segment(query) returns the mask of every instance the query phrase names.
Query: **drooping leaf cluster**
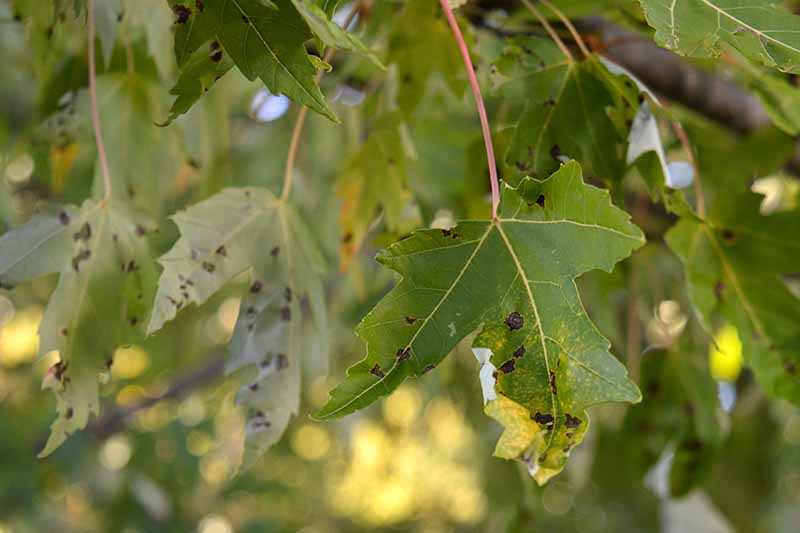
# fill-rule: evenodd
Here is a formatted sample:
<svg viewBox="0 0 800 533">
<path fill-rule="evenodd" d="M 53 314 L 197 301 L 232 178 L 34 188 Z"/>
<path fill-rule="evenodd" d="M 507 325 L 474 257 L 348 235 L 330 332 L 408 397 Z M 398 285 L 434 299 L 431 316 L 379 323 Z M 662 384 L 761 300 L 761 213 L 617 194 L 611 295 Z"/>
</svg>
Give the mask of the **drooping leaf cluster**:
<svg viewBox="0 0 800 533">
<path fill-rule="evenodd" d="M 800 72 L 800 18 L 774 2 L 702 0 L 603 3 L 605 14 L 623 16 L 646 38 L 721 73 L 750 90 L 772 124 L 745 135 L 712 124 L 647 85 L 597 47 L 585 54 L 553 13 L 556 43 L 523 4 L 500 16 L 483 2 L 455 2 L 490 107 L 502 181 L 499 217 L 491 219 L 483 151 L 458 50 L 437 1 L 351 4 L 309 0 L 118 0 L 94 3 L 98 41 L 98 108 L 111 178 L 111 194 L 104 200 L 102 166 L 96 155 L 85 80 L 85 2 L 11 2 L 35 61 L 31 70 L 40 86 L 36 119 L 8 145 L 9 153 L 31 151 L 37 170 L 32 195 L 55 204 L 38 211 L 29 205 L 0 239 L 0 287 L 6 291 L 47 275 L 55 284 L 39 329 L 39 353 L 56 357 L 43 383 L 55 393 L 58 414 L 42 454 L 47 455 L 98 415 L 117 348 L 171 338 L 224 292 L 239 302 L 224 345 L 226 379 L 241 410 L 241 464 L 250 468 L 281 436 L 301 409 L 302 386 L 336 353 L 335 368 L 356 359 L 352 341 L 336 338 L 342 306 L 364 315 L 354 332 L 366 350 L 314 417 L 327 420 L 359 411 L 396 390 L 407 378 L 427 379 L 459 345 L 471 347 L 483 366 L 470 399 L 502 426 L 494 455 L 521 462 L 540 485 L 559 473 L 590 430 L 588 408 L 609 402 L 629 403 L 622 425 L 632 444 L 631 464 L 643 474 L 672 452 L 668 491 L 676 497 L 707 481 L 727 435 L 705 353 L 722 326 L 735 327 L 758 392 L 800 405 L 800 313 L 796 277 L 800 269 L 800 213 L 790 185 L 769 209 L 752 182 L 769 178 L 797 185 L 785 175 L 800 127 L 798 89 L 786 75 Z M 272 105 L 305 106 L 314 112 L 305 131 L 286 120 L 264 125 L 259 97 Z M 619 274 L 630 315 L 625 325 L 611 308 L 597 271 Z M 641 312 L 641 299 L 655 307 L 667 299 L 687 312 L 679 326 Z M 660 273 L 644 263 L 654 256 L 681 269 L 683 280 L 642 282 Z M 298 163 L 281 184 L 286 152 L 296 149 Z M 564 11 L 575 19 L 595 9 L 570 1 Z M 398 276 L 372 270 L 373 249 L 378 263 Z M 288 150 L 293 128 L 300 142 Z"/>
</svg>

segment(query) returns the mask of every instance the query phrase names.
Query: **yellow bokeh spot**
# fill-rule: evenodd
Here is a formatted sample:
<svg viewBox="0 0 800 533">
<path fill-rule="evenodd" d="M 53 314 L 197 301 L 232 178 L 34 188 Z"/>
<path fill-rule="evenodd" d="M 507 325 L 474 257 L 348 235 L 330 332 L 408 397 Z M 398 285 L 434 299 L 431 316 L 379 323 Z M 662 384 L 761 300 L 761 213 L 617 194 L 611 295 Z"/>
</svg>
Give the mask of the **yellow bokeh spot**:
<svg viewBox="0 0 800 533">
<path fill-rule="evenodd" d="M 201 431 L 190 431 L 187 436 L 187 449 L 192 455 L 199 456 L 203 456 L 211 450 L 214 444 L 214 440 L 208 433 Z"/>
<path fill-rule="evenodd" d="M 120 470 L 126 466 L 130 459 L 132 454 L 132 448 L 130 442 L 127 438 L 121 436 L 117 436 L 111 438 L 104 443 L 100 450 L 99 458 L 103 467 L 110 470 Z"/>
<path fill-rule="evenodd" d="M 144 388 L 138 385 L 127 385 L 118 392 L 116 400 L 117 404 L 122 407 L 130 406 L 142 400 L 146 395 Z"/>
<path fill-rule="evenodd" d="M 218 454 L 211 454 L 203 457 L 200 462 L 200 473 L 205 482 L 210 485 L 218 485 L 227 479 L 230 475 L 232 470 L 229 462 L 222 456 Z"/>
<path fill-rule="evenodd" d="M 403 384 L 382 403 L 383 414 L 384 418 L 389 424 L 402 428 L 407 428 L 418 416 L 422 402 L 422 398 L 414 385 Z"/>
<path fill-rule="evenodd" d="M 736 328 L 731 325 L 724 325 L 715 335 L 714 340 L 715 342 L 711 344 L 709 352 L 709 362 L 711 374 L 716 379 L 730 382 L 735 381 L 741 371 L 743 358 L 742 347 Z"/>
<path fill-rule="evenodd" d="M 33 359 L 38 351 L 39 343 L 38 331 L 42 316 L 41 308 L 34 306 L 17 313 L 12 320 L 0 328 L 0 364 L 7 367 L 13 367 Z"/>
<path fill-rule="evenodd" d="M 292 437 L 291 443 L 293 451 L 300 457 L 307 460 L 318 460 L 324 457 L 328 453 L 330 446 L 330 438 L 327 430 L 315 425 L 309 424 L 305 424 L 296 431 Z"/>
<path fill-rule="evenodd" d="M 118 348 L 115 352 L 113 359 L 112 374 L 115 379 L 131 379 L 136 377 L 146 370 L 149 365 L 149 358 L 147 353 L 141 348 L 137 346 L 132 346 L 124 348 Z"/>
</svg>

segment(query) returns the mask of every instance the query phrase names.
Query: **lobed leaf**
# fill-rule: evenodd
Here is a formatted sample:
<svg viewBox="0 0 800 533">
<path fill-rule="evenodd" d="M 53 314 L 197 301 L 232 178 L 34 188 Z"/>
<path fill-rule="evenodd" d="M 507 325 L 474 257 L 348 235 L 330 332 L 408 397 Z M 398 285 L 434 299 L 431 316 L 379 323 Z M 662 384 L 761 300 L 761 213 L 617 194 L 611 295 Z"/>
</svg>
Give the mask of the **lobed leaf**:
<svg viewBox="0 0 800 533">
<path fill-rule="evenodd" d="M 451 230 L 422 230 L 382 251 L 377 260 L 403 277 L 399 284 L 363 319 L 355 332 L 367 343 L 367 356 L 348 370 L 347 379 L 332 391 L 330 401 L 314 416 L 320 420 L 353 413 L 392 391 L 408 377 L 418 377 L 435 368 L 460 340 L 481 327 L 482 331 L 473 345 L 488 348 L 495 354 L 492 361 L 500 370 L 496 389 L 541 420 L 542 431 L 550 431 L 537 460 L 542 464 L 541 482 L 560 469 L 566 459 L 547 451 L 569 447 L 580 441 L 580 432 L 573 431 L 587 420 L 584 410 L 591 405 L 609 401 L 639 401 L 638 388 L 627 379 L 625 369 L 608 351 L 608 342 L 596 331 L 582 307 L 574 281 L 581 273 L 598 268 L 607 271 L 645 242 L 640 231 L 629 222 L 627 214 L 610 204 L 608 193 L 583 183 L 579 165 L 571 161 L 545 181 L 525 179 L 517 189 L 504 188 L 499 221 L 463 221 Z"/>
</svg>

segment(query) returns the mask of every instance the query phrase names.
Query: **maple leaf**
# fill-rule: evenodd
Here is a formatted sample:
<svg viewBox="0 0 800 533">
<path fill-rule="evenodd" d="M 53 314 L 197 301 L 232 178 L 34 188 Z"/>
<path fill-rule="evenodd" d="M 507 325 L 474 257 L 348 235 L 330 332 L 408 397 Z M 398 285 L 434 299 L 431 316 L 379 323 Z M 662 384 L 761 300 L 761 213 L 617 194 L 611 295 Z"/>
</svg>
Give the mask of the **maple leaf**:
<svg viewBox="0 0 800 533">
<path fill-rule="evenodd" d="M 190 304 L 201 304 L 239 274 L 250 270 L 251 280 L 241 302 L 225 370 L 240 386 L 236 401 L 245 410 L 246 418 L 243 467 L 251 466 L 282 435 L 291 417 L 298 412 L 300 391 L 300 368 L 304 339 L 301 299 L 307 298 L 314 318 L 315 336 L 322 337 L 321 345 L 326 346 L 327 325 L 320 274 L 325 270 L 323 260 L 303 221 L 292 208 L 263 188 L 227 189 L 173 217 L 182 235 L 170 251 L 158 260 L 164 267 L 159 283 L 148 333 L 155 332 Z"/>
<path fill-rule="evenodd" d="M 146 322 L 149 303 L 156 276 L 145 238 L 146 229 L 121 207 L 87 201 L 81 208 L 66 206 L 60 210 L 36 216 L 27 224 L 0 237 L 0 285 L 7 287 L 51 273 L 59 273 L 58 283 L 45 311 L 40 328 L 40 355 L 57 350 L 60 359 L 44 380 L 43 387 L 52 389 L 56 395 L 58 416 L 51 428 L 51 435 L 39 456 L 47 456 L 74 432 L 85 427 L 91 414 L 99 414 L 99 375 L 110 370 L 116 348 L 143 338 L 140 328 Z"/>
<path fill-rule="evenodd" d="M 491 349 L 499 371 L 497 389 L 539 420 L 543 431 L 550 431 L 545 450 L 557 445 L 562 449 L 579 440 L 578 426 L 586 427 L 585 407 L 605 401 L 639 401 L 638 388 L 626 378 L 626 369 L 608 352 L 609 342 L 599 334 L 584 311 L 574 281 L 581 273 L 594 269 L 612 270 L 613 265 L 644 244 L 644 238 L 625 212 L 612 205 L 607 192 L 585 184 L 578 164 L 571 161 L 546 180 L 524 179 L 516 189 L 504 187 L 498 221 L 463 221 L 450 230 L 422 230 L 382 251 L 377 260 L 402 275 L 403 279 L 362 321 L 356 332 L 367 344 L 367 357 L 349 369 L 347 379 L 332 392 L 330 401 L 315 415 L 318 420 L 341 416 L 364 407 L 395 389 L 405 378 L 420 376 L 437 366 L 462 338 L 482 327 L 474 345 Z M 553 455 L 543 471 L 557 471 L 564 462 Z"/>
</svg>

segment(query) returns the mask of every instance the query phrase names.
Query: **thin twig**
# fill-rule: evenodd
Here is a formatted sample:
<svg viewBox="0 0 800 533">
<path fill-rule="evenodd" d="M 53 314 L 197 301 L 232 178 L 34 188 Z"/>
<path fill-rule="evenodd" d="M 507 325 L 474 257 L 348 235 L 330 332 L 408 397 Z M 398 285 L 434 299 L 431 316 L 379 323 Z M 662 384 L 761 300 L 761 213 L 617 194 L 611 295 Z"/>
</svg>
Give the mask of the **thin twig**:
<svg viewBox="0 0 800 533">
<path fill-rule="evenodd" d="M 293 180 L 294 168 L 299 142 L 307 115 L 308 108 L 305 106 L 301 106 L 296 119 L 287 156 L 282 193 L 280 199 L 281 202 L 286 202 L 290 194 Z M 342 28 L 347 30 L 357 14 L 362 10 L 362 2 L 358 2 L 354 6 L 342 24 Z M 323 58 L 326 63 L 329 63 L 337 50 L 329 46 Z M 325 71 L 319 70 L 315 76 L 315 83 L 319 83 Z"/>
<path fill-rule="evenodd" d="M 528 0 L 521 0 L 526 7 L 537 19 L 547 32 L 551 38 L 570 62 L 574 62 L 574 57 L 568 48 L 549 22 L 535 6 Z"/>
<path fill-rule="evenodd" d="M 479 85 L 466 43 L 450 6 L 448 0 L 439 0 L 458 45 L 470 82 L 478 110 L 487 154 L 487 160 L 489 169 L 492 200 L 492 214 L 493 220 L 497 220 L 497 212 L 500 200 L 499 189 L 499 182 L 490 128 Z"/>
<path fill-rule="evenodd" d="M 90 105 L 96 144 L 104 182 L 104 189 L 103 204 L 107 205 L 111 197 L 112 192 L 111 183 L 110 172 L 103 139 L 99 117 L 97 99 L 95 61 L 95 37 L 94 14 L 94 0 L 88 0 L 87 5 L 88 45 L 89 87 Z"/>
<path fill-rule="evenodd" d="M 584 57 L 588 58 L 591 54 L 580 34 L 571 22 L 567 16 L 548 0 L 538 0 L 558 17 L 570 33 L 584 56 Z"/>
</svg>

